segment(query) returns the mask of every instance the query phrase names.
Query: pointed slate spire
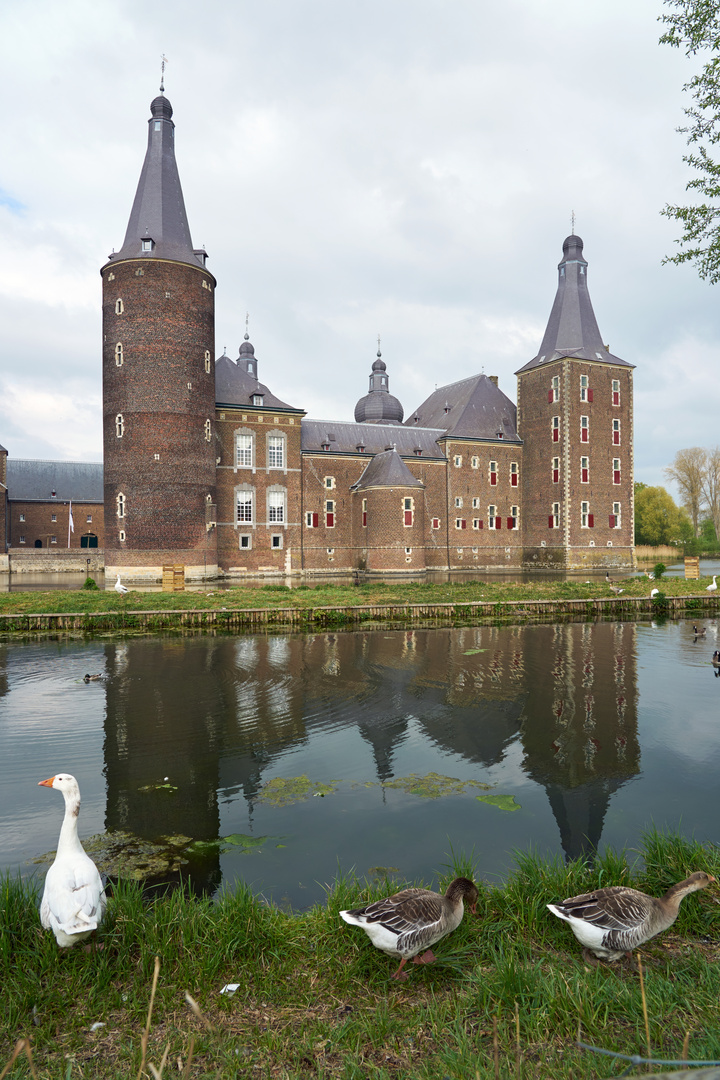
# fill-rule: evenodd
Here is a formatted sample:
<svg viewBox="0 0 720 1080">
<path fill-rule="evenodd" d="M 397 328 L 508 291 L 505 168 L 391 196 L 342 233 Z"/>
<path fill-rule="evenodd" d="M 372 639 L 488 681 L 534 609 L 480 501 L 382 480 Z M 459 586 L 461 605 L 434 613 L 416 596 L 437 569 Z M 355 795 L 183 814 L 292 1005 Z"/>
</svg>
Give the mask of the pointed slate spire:
<svg viewBox="0 0 720 1080">
<path fill-rule="evenodd" d="M 142 257 L 152 257 L 205 266 L 205 252 L 193 248 L 175 156 L 173 110 L 169 101 L 162 93 L 151 102 L 147 150 L 122 249 L 109 257 L 111 261 Z"/>
<path fill-rule="evenodd" d="M 611 354 L 602 340 L 587 287 L 587 262 L 583 257 L 583 240 L 573 233 L 565 239 L 563 246 L 563 258 L 558 267 L 558 289 L 539 352 L 530 362 L 519 370 L 525 371 L 559 358 L 568 357 L 631 367 L 634 366 Z"/>
</svg>

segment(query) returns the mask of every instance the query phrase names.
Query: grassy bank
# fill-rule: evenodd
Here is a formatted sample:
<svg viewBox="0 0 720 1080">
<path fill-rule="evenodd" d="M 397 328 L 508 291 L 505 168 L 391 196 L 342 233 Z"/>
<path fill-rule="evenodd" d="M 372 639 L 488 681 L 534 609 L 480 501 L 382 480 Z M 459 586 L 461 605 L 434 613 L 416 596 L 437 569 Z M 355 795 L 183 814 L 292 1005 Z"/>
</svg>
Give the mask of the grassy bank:
<svg viewBox="0 0 720 1080">
<path fill-rule="evenodd" d="M 267 905 L 242 887 L 215 900 L 188 900 L 180 891 L 144 904 L 138 887 L 124 884 L 115 889 L 101 935 L 103 950 L 91 956 L 77 950 L 60 957 L 53 938 L 39 928 L 36 896 L 28 885 L 5 879 L 1 886 L 0 981 L 1 991 L 0 1074 L 19 1038 L 30 1038 L 35 1074 L 43 1079 L 139 1077 L 156 956 L 160 970 L 150 1023 L 144 1076 L 169 1075 L 200 1077 L 357 1078 L 522 1077 L 585 1078 L 616 1075 L 627 1065 L 577 1048 L 577 1040 L 620 1053 L 645 1055 L 647 1046 L 639 972 L 626 965 L 587 967 L 571 930 L 547 911 L 545 903 L 598 886 L 629 881 L 656 895 L 697 868 L 720 874 L 720 851 L 678 838 L 650 834 L 640 853 L 606 854 L 595 866 L 548 864 L 528 854 L 518 858 L 518 869 L 505 886 L 482 885 L 477 918 L 467 914 L 461 928 L 436 948 L 437 964 L 413 968 L 404 984 L 388 980 L 397 963 L 375 950 L 362 932 L 341 922 L 337 911 L 401 887 L 397 881 L 369 884 L 347 879 L 334 884 L 324 905 L 294 916 Z M 676 1060 L 685 1052 L 694 1060 L 720 1059 L 717 1003 L 720 996 L 720 905 L 716 886 L 686 899 L 676 926 L 641 950 L 652 1056 Z M 28 1059 L 21 1054 L 7 1075 L 31 1076 Z M 461 862 L 447 868 L 445 880 L 474 868 Z M 233 996 L 219 994 L 226 983 L 241 984 Z"/>
</svg>

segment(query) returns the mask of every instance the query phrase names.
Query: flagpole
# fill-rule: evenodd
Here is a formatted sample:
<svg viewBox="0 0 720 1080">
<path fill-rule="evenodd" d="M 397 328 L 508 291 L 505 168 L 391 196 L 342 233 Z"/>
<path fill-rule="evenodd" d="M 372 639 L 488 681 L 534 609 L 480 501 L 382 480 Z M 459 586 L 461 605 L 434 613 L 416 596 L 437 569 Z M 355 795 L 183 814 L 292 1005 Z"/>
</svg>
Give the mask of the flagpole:
<svg viewBox="0 0 720 1080">
<path fill-rule="evenodd" d="M 68 529 L 68 541 L 67 546 L 69 550 L 71 543 L 71 539 L 72 517 L 72 503 L 70 499 L 69 506 Z"/>
</svg>

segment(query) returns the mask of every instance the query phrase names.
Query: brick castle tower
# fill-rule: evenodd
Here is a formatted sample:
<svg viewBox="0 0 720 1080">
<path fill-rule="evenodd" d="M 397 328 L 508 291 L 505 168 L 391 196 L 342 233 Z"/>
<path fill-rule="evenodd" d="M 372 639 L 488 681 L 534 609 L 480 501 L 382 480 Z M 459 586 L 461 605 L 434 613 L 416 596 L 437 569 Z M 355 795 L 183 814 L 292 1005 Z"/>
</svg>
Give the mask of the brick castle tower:
<svg viewBox="0 0 720 1080">
<path fill-rule="evenodd" d="M 214 278 L 205 267 L 205 251 L 193 249 L 175 157 L 173 109 L 162 93 L 152 101 L 147 151 L 122 248 L 111 255 L 101 271 L 103 286 L 103 392 L 105 561 L 107 581 L 117 573 L 131 581 L 157 580 L 165 564 L 183 564 L 189 579 L 217 574 L 216 512 L 215 372 L 214 353 Z"/>
<path fill-rule="evenodd" d="M 583 257 L 583 241 L 574 234 L 564 240 L 557 292 L 538 355 L 518 371 L 517 430 L 524 444 L 522 499 L 524 526 L 524 565 L 563 569 L 633 566 L 633 365 L 612 354 L 601 337 L 587 288 L 587 263 Z"/>
</svg>

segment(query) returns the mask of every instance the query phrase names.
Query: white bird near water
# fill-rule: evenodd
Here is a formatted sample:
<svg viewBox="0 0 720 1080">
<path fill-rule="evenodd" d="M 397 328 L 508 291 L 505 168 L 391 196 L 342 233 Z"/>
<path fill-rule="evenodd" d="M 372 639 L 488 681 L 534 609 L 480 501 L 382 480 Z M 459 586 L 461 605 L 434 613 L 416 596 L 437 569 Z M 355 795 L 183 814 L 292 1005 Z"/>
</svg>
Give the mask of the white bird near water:
<svg viewBox="0 0 720 1080">
<path fill-rule="evenodd" d="M 650 598 L 653 598 L 659 594 L 660 590 L 657 588 L 653 588 L 650 593 Z"/>
<path fill-rule="evenodd" d="M 78 818 L 81 800 L 78 783 L 72 775 L 60 773 L 46 780 L 39 782 L 39 786 L 51 787 L 62 792 L 65 802 L 65 811 L 55 859 L 47 873 L 40 909 L 41 926 L 53 931 L 60 948 L 68 948 L 86 939 L 102 922 L 106 904 L 106 897 L 102 881 L 96 866 L 84 850 L 78 836 Z"/>
<path fill-rule="evenodd" d="M 713 575 L 713 580 L 711 584 L 706 587 L 706 591 L 712 592 L 717 590 L 717 584 L 716 579 L 717 575 Z"/>
<path fill-rule="evenodd" d="M 118 574 L 116 582 L 114 586 L 114 591 L 121 595 L 125 594 L 129 591 L 128 588 L 123 585 L 120 580 L 120 575 Z"/>
</svg>

